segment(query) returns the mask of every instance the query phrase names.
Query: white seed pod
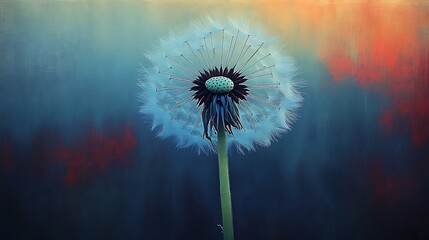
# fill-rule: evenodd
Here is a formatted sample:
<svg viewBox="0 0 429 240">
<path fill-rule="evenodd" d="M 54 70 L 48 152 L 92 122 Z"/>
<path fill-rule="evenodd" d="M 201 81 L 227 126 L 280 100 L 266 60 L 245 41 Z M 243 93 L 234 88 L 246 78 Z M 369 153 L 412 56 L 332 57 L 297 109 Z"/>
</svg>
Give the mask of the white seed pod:
<svg viewBox="0 0 429 240">
<path fill-rule="evenodd" d="M 169 37 L 161 40 L 160 48 L 145 55 L 152 65 L 143 67 L 139 85 L 142 90 L 140 95 L 142 104 L 140 112 L 150 117 L 152 124 L 152 129 L 156 130 L 161 138 L 173 138 L 178 147 L 194 147 L 199 152 L 216 151 L 216 138 L 210 138 L 222 127 L 229 133 L 228 146 L 233 146 L 239 151 L 254 150 L 255 145 L 269 146 L 273 140 L 291 128 L 291 124 L 296 117 L 295 111 L 303 99 L 298 90 L 299 82 L 295 79 L 296 69 L 293 59 L 280 50 L 277 39 L 264 34 L 258 29 L 252 29 L 247 23 L 230 20 L 223 22 L 210 18 L 207 20 L 193 23 L 188 29 L 180 33 L 171 33 Z"/>
</svg>

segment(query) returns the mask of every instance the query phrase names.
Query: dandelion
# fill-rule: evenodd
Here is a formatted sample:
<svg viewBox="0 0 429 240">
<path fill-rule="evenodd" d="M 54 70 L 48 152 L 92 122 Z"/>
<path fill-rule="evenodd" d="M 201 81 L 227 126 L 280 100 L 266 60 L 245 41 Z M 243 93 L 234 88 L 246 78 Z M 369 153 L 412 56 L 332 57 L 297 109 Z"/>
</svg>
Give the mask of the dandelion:
<svg viewBox="0 0 429 240">
<path fill-rule="evenodd" d="M 140 81 L 142 106 L 140 111 L 152 121 L 152 130 L 156 130 L 160 138 L 173 138 L 178 147 L 193 147 L 199 152 L 218 152 L 224 239 L 233 239 L 232 212 L 230 196 L 227 153 L 228 148 L 234 148 L 243 153 L 246 150 L 255 150 L 255 145 L 266 146 L 289 129 L 296 116 L 294 112 L 299 105 L 302 99 L 298 89 L 299 82 L 295 79 L 296 69 L 292 59 L 283 53 L 275 38 L 267 36 L 257 29 L 250 28 L 248 24 L 231 20 L 223 22 L 209 18 L 205 21 L 193 23 L 187 31 L 171 33 L 169 37 L 161 40 L 160 47 L 154 51 L 146 54 L 146 58 L 153 64 L 149 67 L 142 67 L 143 76 Z"/>
</svg>

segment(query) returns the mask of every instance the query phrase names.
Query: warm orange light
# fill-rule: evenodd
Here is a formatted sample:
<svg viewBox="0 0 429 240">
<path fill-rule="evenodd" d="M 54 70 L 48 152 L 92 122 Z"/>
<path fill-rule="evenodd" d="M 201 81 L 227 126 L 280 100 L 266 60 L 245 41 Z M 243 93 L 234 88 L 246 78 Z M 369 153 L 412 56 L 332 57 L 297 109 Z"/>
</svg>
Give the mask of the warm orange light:
<svg viewBox="0 0 429 240">
<path fill-rule="evenodd" d="M 303 44 L 317 52 L 317 57 L 326 65 L 335 81 L 341 81 L 351 77 L 360 85 L 364 87 L 375 85 L 384 90 L 392 99 L 392 106 L 383 114 L 380 121 L 387 130 L 396 126 L 396 120 L 400 117 L 406 117 L 412 133 L 412 139 L 415 144 L 420 145 L 429 137 L 429 81 L 428 71 L 429 59 L 429 13 L 426 7 L 417 1 L 411 4 L 406 4 L 401 1 L 378 4 L 368 1 L 351 3 L 299 3 L 291 4 L 281 3 L 262 6 L 261 13 L 267 20 L 267 26 L 272 26 L 274 31 L 283 33 L 284 37 L 294 44 Z"/>
</svg>

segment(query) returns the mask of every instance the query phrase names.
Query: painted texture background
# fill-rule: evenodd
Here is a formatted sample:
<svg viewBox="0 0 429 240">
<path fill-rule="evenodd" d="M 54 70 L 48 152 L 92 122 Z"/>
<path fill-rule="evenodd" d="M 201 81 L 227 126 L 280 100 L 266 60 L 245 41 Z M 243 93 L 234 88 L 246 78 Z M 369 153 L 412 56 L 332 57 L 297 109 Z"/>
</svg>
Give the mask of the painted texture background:
<svg viewBox="0 0 429 240">
<path fill-rule="evenodd" d="M 170 30 L 188 26 L 188 21 L 209 15 L 223 17 L 234 16 L 248 18 L 264 27 L 267 32 L 281 37 L 300 69 L 300 77 L 308 83 L 303 90 L 305 99 L 299 118 L 292 131 L 271 146 L 243 155 L 232 153 L 230 157 L 231 186 L 236 235 L 237 239 L 427 239 L 429 234 L 429 5 L 426 1 L 258 1 L 192 2 L 166 1 L 148 2 L 124 1 L 0 1 L 0 239 L 221 239 L 220 229 L 216 225 L 221 222 L 217 164 L 216 155 L 197 155 L 190 150 L 176 149 L 174 143 L 157 139 L 139 114 L 137 79 L 139 64 L 149 64 L 141 54 L 156 46 L 159 38 L 167 35 Z"/>
</svg>

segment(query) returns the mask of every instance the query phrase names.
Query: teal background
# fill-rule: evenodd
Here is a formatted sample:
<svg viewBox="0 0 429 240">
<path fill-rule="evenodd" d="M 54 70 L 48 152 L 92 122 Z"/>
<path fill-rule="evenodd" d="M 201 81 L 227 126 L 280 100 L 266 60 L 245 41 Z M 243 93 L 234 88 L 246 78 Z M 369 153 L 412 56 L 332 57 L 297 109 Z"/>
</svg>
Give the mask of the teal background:
<svg viewBox="0 0 429 240">
<path fill-rule="evenodd" d="M 139 114 L 137 78 L 139 66 L 148 64 L 142 54 L 157 46 L 159 38 L 166 36 L 170 30 L 186 26 L 190 20 L 211 14 L 224 16 L 230 13 L 261 21 L 259 5 L 240 3 L 217 4 L 121 2 L 92 1 L 1 1 L 0 8 L 0 239 L 222 239 L 218 225 L 221 221 L 217 161 L 216 155 L 197 155 L 192 149 L 177 149 L 174 142 L 159 140 L 150 129 L 150 123 Z M 258 147 L 256 151 L 244 154 L 230 153 L 230 174 L 236 239 L 424 239 L 429 236 L 428 143 L 426 134 L 420 144 L 413 144 L 411 128 L 405 118 L 399 118 L 388 133 L 379 118 L 393 101 L 387 92 L 388 86 L 372 83 L 363 87 L 352 75 L 341 81 L 335 81 L 327 63 L 317 55 L 314 47 L 318 42 L 310 36 L 305 36 L 306 43 L 299 40 L 307 26 L 301 24 L 299 28 L 288 28 L 289 35 L 280 34 L 289 45 L 289 54 L 294 58 L 306 85 L 302 90 L 305 99 L 293 129 L 268 148 Z M 426 45 L 419 45 L 423 50 L 415 57 L 422 69 L 414 72 L 416 83 L 428 89 L 428 53 Z M 427 6 L 417 4 L 410 7 L 423 18 L 418 32 L 427 41 Z M 266 25 L 272 35 L 283 24 Z M 423 121 L 418 125 L 423 133 L 429 124 Z M 424 120 L 428 110 L 423 109 L 420 119 Z M 428 99 L 426 90 L 422 99 Z M 344 46 L 334 43 L 341 50 Z"/>
</svg>

